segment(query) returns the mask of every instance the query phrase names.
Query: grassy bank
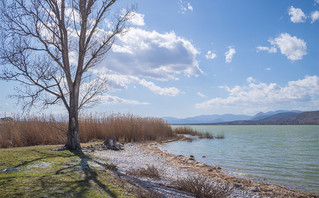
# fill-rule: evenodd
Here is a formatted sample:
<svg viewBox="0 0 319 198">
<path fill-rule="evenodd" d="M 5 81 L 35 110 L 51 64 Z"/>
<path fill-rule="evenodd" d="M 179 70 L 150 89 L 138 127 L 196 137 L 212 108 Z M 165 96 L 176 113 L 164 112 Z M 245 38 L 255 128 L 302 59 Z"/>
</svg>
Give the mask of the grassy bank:
<svg viewBox="0 0 319 198">
<path fill-rule="evenodd" d="M 109 116 L 101 115 L 96 116 L 90 115 L 83 116 L 79 119 L 80 137 L 82 143 L 104 139 L 108 136 L 116 136 L 120 142 L 132 142 L 159 141 L 169 139 L 175 137 L 176 135 L 170 126 L 166 122 L 161 119 L 151 118 L 143 118 L 131 115 L 115 114 Z M 67 136 L 66 134 L 68 125 L 67 121 L 59 121 L 52 117 L 48 118 L 42 117 L 25 117 L 23 118 L 14 118 L 14 121 L 4 122 L 0 123 L 0 148 L 16 147 L 40 145 L 48 145 L 65 144 Z"/>
<path fill-rule="evenodd" d="M 32 147 L 25 147 L 5 149 L 0 149 L 0 193 L 1 197 L 137 197 L 136 195 L 129 192 L 126 182 L 122 180 L 111 170 L 109 170 L 108 162 L 99 160 L 98 162 L 92 157 L 81 152 L 71 152 L 67 150 L 61 151 L 54 151 L 61 146 L 34 146 Z M 12 168 L 15 170 L 7 171 L 2 171 L 8 168 Z M 93 163 L 100 165 L 98 166 L 91 163 Z"/>
</svg>

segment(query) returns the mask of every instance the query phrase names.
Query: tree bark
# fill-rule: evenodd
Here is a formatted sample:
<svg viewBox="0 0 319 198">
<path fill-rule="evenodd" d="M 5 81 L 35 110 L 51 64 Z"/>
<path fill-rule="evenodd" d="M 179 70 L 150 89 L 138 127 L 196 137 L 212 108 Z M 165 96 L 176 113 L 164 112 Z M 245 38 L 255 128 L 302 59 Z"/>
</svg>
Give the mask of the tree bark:
<svg viewBox="0 0 319 198">
<path fill-rule="evenodd" d="M 78 91 L 72 91 L 70 96 L 70 100 L 69 119 L 69 124 L 67 136 L 67 142 L 65 146 L 70 150 L 81 150 L 80 141 L 80 135 L 78 117 Z"/>
</svg>

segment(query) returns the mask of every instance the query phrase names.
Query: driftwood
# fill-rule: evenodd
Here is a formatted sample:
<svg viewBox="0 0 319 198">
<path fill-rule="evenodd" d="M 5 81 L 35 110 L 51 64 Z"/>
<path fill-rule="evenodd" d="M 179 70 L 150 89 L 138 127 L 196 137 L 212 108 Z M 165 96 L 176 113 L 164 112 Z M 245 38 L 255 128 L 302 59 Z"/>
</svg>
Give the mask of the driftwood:
<svg viewBox="0 0 319 198">
<path fill-rule="evenodd" d="M 103 143 L 102 146 L 102 148 L 105 148 L 113 150 L 123 150 L 123 145 L 117 142 L 117 138 L 114 136 L 107 136 L 107 137 Z"/>
<path fill-rule="evenodd" d="M 0 122 L 12 122 L 13 120 L 13 118 L 11 117 L 2 117 L 4 118 L 0 118 Z"/>
</svg>

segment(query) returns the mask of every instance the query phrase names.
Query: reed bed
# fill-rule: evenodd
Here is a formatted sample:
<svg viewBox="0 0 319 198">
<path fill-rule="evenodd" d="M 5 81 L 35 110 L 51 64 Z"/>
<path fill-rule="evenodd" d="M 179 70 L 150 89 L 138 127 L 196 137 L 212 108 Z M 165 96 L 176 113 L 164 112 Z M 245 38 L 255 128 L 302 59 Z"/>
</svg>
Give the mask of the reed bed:
<svg viewBox="0 0 319 198">
<path fill-rule="evenodd" d="M 174 131 L 177 134 L 185 135 L 198 136 L 198 138 L 203 139 L 203 138 L 210 139 L 215 139 L 213 138 L 219 139 L 223 139 L 225 138 L 224 134 L 219 134 L 215 136 L 211 133 L 207 132 L 203 133 L 204 132 L 199 132 L 195 130 L 188 127 L 177 127 L 179 128 L 175 128 Z"/>
<path fill-rule="evenodd" d="M 133 142 L 156 141 L 164 140 L 176 137 L 176 135 L 170 126 L 170 125 L 161 119 L 151 118 L 144 118 L 128 114 L 96 115 L 98 116 L 92 114 L 79 117 L 80 138 L 82 143 L 99 140 L 103 140 L 108 136 L 116 136 L 119 142 Z M 0 125 L 0 148 L 17 147 L 39 145 L 49 145 L 62 144 L 66 143 L 68 123 L 67 121 L 59 121 L 52 116 L 48 117 L 43 116 L 41 117 L 36 117 L 14 118 L 13 121 L 1 122 Z"/>
</svg>

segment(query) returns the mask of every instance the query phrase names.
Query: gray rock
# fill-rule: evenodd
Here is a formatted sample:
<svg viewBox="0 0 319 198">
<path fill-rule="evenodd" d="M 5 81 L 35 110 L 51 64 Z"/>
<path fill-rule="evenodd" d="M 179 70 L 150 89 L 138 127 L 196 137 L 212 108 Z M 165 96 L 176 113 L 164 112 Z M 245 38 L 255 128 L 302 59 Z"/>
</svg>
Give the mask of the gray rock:
<svg viewBox="0 0 319 198">
<path fill-rule="evenodd" d="M 117 138 L 114 136 L 108 136 L 104 142 L 103 143 L 102 148 L 105 148 L 113 150 L 123 150 L 123 145 L 117 142 Z"/>
<path fill-rule="evenodd" d="M 237 183 L 234 183 L 233 186 L 234 188 L 238 188 L 241 189 L 242 187 L 242 185 Z"/>
<path fill-rule="evenodd" d="M 17 168 L 11 167 L 13 168 L 7 168 L 3 170 L 4 172 L 17 171 L 19 169 Z"/>
<path fill-rule="evenodd" d="M 45 168 L 51 166 L 51 163 L 47 162 L 41 162 L 37 164 L 28 165 L 26 168 L 26 169 L 41 168 Z"/>
<path fill-rule="evenodd" d="M 248 190 L 254 192 L 259 192 L 260 191 L 258 187 L 249 187 Z"/>
</svg>

